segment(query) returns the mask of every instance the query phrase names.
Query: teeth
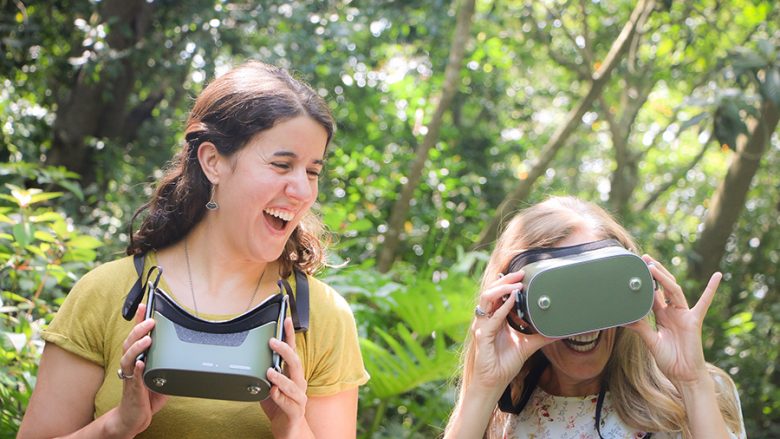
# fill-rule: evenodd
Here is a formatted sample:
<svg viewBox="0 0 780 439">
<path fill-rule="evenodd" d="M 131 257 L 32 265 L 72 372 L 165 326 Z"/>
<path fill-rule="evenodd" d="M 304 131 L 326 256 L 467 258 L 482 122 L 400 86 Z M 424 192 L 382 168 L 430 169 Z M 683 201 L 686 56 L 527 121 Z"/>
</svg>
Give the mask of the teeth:
<svg viewBox="0 0 780 439">
<path fill-rule="evenodd" d="M 264 212 L 270 215 L 281 219 L 285 221 L 290 221 L 292 220 L 294 216 L 292 213 L 288 212 L 278 209 L 273 208 L 269 208 L 264 210 Z"/>
<path fill-rule="evenodd" d="M 597 344 L 600 331 L 583 334 L 570 337 L 564 340 L 567 346 L 576 351 L 581 352 L 586 352 L 593 349 Z"/>
<path fill-rule="evenodd" d="M 599 337 L 600 331 L 596 331 L 588 333 L 576 335 L 568 338 L 570 340 L 581 343 L 588 343 L 594 341 Z"/>
</svg>

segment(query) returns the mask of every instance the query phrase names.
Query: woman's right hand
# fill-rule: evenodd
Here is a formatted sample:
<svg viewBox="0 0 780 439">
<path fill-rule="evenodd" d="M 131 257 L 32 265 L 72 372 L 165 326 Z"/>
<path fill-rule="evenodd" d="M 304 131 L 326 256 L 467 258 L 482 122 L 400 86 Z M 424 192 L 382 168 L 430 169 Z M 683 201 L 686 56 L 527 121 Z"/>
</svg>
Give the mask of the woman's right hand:
<svg viewBox="0 0 780 439">
<path fill-rule="evenodd" d="M 475 317 L 471 327 L 475 351 L 473 373 L 470 382 L 471 390 L 490 392 L 499 396 L 509 383 L 517 374 L 525 362 L 541 347 L 556 340 L 537 334 L 525 334 L 512 329 L 507 322 L 507 317 L 514 309 L 517 291 L 523 288 L 522 280 L 525 273 L 521 270 L 501 277 L 488 286 L 479 296 L 479 306 L 487 315 Z"/>
<path fill-rule="evenodd" d="M 115 414 L 117 421 L 115 425 L 120 436 L 133 436 L 145 430 L 150 425 L 153 415 L 159 411 L 167 401 L 168 397 L 151 391 L 143 383 L 143 372 L 146 364 L 136 358 L 152 345 L 149 333 L 153 328 L 155 323 L 154 319 L 144 319 L 146 304 L 140 304 L 135 317 L 137 323 L 130 332 L 124 342 L 123 347 L 124 353 L 120 360 L 120 368 L 125 377 L 130 377 L 122 380 L 123 385 L 122 398 Z M 112 370 L 105 373 L 114 373 Z"/>
</svg>

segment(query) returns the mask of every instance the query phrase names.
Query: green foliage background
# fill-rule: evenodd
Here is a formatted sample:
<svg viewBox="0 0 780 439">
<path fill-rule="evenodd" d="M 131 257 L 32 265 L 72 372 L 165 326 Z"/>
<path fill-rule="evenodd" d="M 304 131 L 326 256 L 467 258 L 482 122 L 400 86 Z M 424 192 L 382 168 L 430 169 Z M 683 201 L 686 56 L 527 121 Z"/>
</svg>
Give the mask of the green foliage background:
<svg viewBox="0 0 780 439">
<path fill-rule="evenodd" d="M 153 181 L 181 143 L 181 130 L 189 105 L 206 82 L 232 65 L 250 57 L 291 68 L 330 102 L 339 126 L 321 182 L 320 212 L 337 241 L 330 254 L 335 267 L 320 274 L 349 300 L 357 318 L 364 358 L 373 380 L 360 391 L 359 436 L 364 438 L 433 437 L 440 434 L 455 400 L 454 375 L 489 247 L 472 248 L 506 194 L 526 177 L 555 128 L 586 91 L 589 73 L 598 68 L 634 6 L 635 1 L 478 1 L 456 95 L 428 160 L 404 227 L 400 252 L 389 274 L 374 269 L 393 204 L 438 101 L 458 4 L 447 1 L 251 1 L 125 2 L 138 9 L 143 28 L 109 15 L 116 0 L 0 1 L 0 397 L 0 437 L 14 437 L 33 387 L 41 345 L 40 334 L 75 281 L 89 269 L 122 253 L 131 214 L 151 192 Z M 648 253 L 668 262 L 693 301 L 703 280 L 690 275 L 690 262 L 713 196 L 764 101 L 780 107 L 780 22 L 775 2 L 755 0 L 704 0 L 695 2 L 660 2 L 646 23 L 644 33 L 618 67 L 602 95 L 517 209 L 552 194 L 571 194 L 603 204 L 617 214 Z M 778 368 L 780 282 L 780 141 L 773 131 L 719 263 L 725 278 L 703 328 L 707 358 L 731 374 L 739 387 L 749 437 L 767 438 L 780 436 L 780 372 Z M 108 119 L 89 131 L 86 125 L 63 126 L 69 107 L 81 112 L 79 100 L 104 105 L 120 102 L 127 122 L 115 130 Z M 62 165 L 62 132 L 82 136 L 64 152 L 84 153 L 83 167 Z M 621 169 L 617 152 L 622 141 L 634 166 Z M 135 41 L 117 51 L 119 36 Z M 629 197 L 620 198 L 617 191 L 628 188 Z"/>
</svg>

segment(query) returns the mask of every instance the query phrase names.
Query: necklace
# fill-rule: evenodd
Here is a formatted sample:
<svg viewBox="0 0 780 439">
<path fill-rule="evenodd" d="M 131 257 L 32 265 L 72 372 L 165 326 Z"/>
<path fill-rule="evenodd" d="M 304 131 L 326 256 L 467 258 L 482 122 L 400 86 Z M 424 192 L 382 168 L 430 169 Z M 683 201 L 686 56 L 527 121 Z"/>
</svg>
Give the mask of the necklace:
<svg viewBox="0 0 780 439">
<path fill-rule="evenodd" d="M 184 242 L 184 247 L 185 259 L 187 268 L 188 278 L 192 301 L 196 317 L 199 317 L 199 313 L 195 296 L 193 283 L 192 278 L 190 262 L 188 251 L 187 239 L 185 237 Z M 248 304 L 247 305 L 245 311 L 248 311 L 254 301 L 258 291 L 259 287 L 264 276 L 267 265 L 266 266 L 261 273 Z"/>
</svg>

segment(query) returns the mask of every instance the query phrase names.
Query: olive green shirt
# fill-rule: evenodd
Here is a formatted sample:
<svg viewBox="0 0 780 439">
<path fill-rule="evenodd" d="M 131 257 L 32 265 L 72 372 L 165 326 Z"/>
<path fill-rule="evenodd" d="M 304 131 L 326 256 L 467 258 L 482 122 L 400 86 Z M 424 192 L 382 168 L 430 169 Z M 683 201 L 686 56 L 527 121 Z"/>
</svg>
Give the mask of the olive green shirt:
<svg viewBox="0 0 780 439">
<path fill-rule="evenodd" d="M 43 339 L 100 366 L 105 370 L 104 380 L 95 397 L 95 418 L 100 416 L 119 404 L 122 386 L 116 374 L 123 351 L 123 342 L 135 323 L 122 319 L 121 310 L 125 297 L 138 276 L 131 256 L 102 265 L 86 274 L 73 288 L 47 330 L 43 332 Z M 354 318 L 348 304 L 335 290 L 310 276 L 310 323 L 308 332 L 296 334 L 296 347 L 304 368 L 308 396 L 328 396 L 364 384 L 369 378 L 362 361 Z M 257 402 L 240 402 L 181 397 L 171 397 L 165 406 L 155 415 L 149 428 L 138 437 L 151 438 L 271 437 L 269 421 Z M 205 319 L 225 320 L 235 316 L 200 314 Z M 145 271 L 156 263 L 156 254 L 148 253 Z M 163 278 L 160 288 L 170 291 Z M 294 290 L 294 275 L 290 279 Z"/>
</svg>

